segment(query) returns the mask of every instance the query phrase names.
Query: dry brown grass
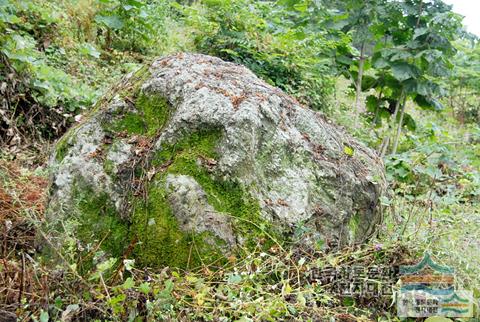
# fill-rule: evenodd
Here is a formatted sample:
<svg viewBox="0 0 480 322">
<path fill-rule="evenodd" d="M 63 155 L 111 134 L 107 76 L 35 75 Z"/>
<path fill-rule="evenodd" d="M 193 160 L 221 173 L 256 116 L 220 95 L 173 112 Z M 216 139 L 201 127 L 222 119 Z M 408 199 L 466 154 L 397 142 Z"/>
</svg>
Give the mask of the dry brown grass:
<svg viewBox="0 0 480 322">
<path fill-rule="evenodd" d="M 19 161 L 10 161 L 0 160 L 0 310 L 13 312 L 20 306 L 22 301 L 38 301 L 48 288 L 47 276 L 39 273 L 36 269 L 32 257 L 36 251 L 35 247 L 36 233 L 34 222 L 42 219 L 46 200 L 47 178 L 33 174 L 30 170 L 22 167 Z"/>
</svg>

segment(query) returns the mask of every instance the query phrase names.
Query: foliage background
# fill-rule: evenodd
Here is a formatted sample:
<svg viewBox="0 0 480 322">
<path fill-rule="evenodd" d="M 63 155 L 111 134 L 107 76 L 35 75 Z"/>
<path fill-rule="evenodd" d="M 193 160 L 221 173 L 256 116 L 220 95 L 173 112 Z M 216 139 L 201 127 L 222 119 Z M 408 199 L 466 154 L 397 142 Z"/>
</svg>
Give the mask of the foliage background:
<svg viewBox="0 0 480 322">
<path fill-rule="evenodd" d="M 309 268 L 355 262 L 374 264 L 396 263 L 395 254 L 407 263 L 429 250 L 439 261 L 457 268 L 458 284 L 474 291 L 477 303 L 479 298 L 480 182 L 480 53 L 477 38 L 462 31 L 461 19 L 440 1 L 405 0 L 335 1 L 289 0 L 270 1 L 234 0 L 173 1 L 169 0 L 0 0 L 0 219 L 2 223 L 0 272 L 4 288 L 0 289 L 0 313 L 13 312 L 24 318 L 43 321 L 74 318 L 133 320 L 139 316 L 162 319 L 236 320 L 240 321 L 278 319 L 308 320 L 310 316 L 335 317 L 340 320 L 395 320 L 395 311 L 385 303 L 339 298 L 311 284 L 303 285 L 294 282 Z M 256 252 L 246 259 L 232 258 L 220 273 L 203 267 L 187 272 L 171 270 L 153 271 L 136 268 L 132 260 L 103 259 L 101 252 L 92 254 L 96 266 L 81 276 L 67 253 L 63 265 L 53 270 L 38 262 L 35 240 L 41 232 L 37 229 L 42 221 L 48 171 L 44 168 L 49 146 L 77 121 L 124 75 L 135 70 L 155 57 L 182 51 L 205 53 L 245 65 L 265 81 L 284 90 L 306 106 L 326 114 L 384 157 L 391 194 L 381 199 L 385 209 L 385 223 L 376 239 L 367 245 L 333 253 L 320 248 L 306 254 L 284 249 L 272 249 L 268 254 Z"/>
</svg>

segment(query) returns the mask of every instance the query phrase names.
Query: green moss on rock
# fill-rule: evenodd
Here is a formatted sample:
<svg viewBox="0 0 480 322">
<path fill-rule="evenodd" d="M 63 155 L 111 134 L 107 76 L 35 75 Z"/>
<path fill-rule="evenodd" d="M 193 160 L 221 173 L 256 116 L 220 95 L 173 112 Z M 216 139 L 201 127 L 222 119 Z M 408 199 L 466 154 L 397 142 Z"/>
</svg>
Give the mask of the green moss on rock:
<svg viewBox="0 0 480 322">
<path fill-rule="evenodd" d="M 129 232 L 128 223 L 122 219 L 117 212 L 114 204 L 106 192 L 99 193 L 93 190 L 91 186 L 85 182 L 76 182 L 73 189 L 75 207 L 80 216 L 76 230 L 76 237 L 80 239 L 84 244 L 90 243 L 93 245 L 100 245 L 100 248 L 108 252 L 114 257 L 121 257 L 129 239 Z M 88 269 L 88 263 L 84 263 Z"/>
<path fill-rule="evenodd" d="M 162 97 L 156 95 L 141 93 L 137 99 L 135 104 L 137 109 L 143 114 L 143 118 L 146 126 L 146 131 L 144 134 L 148 136 L 154 136 L 160 128 L 161 128 L 165 125 L 169 117 L 170 111 L 170 107 L 166 99 Z"/>
<path fill-rule="evenodd" d="M 106 159 L 103 163 L 103 167 L 106 174 L 110 176 L 114 176 L 115 166 L 116 168 L 115 162 L 111 161 L 113 160 Z"/>
<path fill-rule="evenodd" d="M 170 111 L 170 107 L 166 99 L 160 96 L 141 92 L 135 102 L 136 112 L 128 112 L 121 116 L 120 119 L 110 124 L 105 125 L 106 129 L 114 133 L 125 131 L 130 134 L 145 135 L 151 137 L 153 136 L 164 126 L 168 119 Z"/>
<path fill-rule="evenodd" d="M 194 133 L 178 144 L 162 148 L 160 152 L 156 154 L 151 166 L 162 165 L 166 162 L 173 162 L 167 170 L 156 175 L 152 183 L 148 185 L 148 200 L 136 200 L 132 217 L 132 226 L 131 230 L 138 242 L 135 251 L 135 256 L 142 265 L 152 266 L 195 267 L 203 263 L 210 263 L 219 259 L 222 255 L 219 249 L 224 242 L 207 232 L 199 233 L 182 231 L 171 209 L 166 188 L 166 178 L 169 173 L 179 173 L 179 169 L 184 169 L 183 174 L 192 174 L 185 169 L 187 165 L 181 162 L 181 158 L 176 159 L 177 153 L 191 147 L 190 155 L 195 156 L 188 165 L 193 165 L 195 169 L 199 168 L 195 163 L 196 157 L 201 154 L 210 156 L 219 137 L 219 132 L 213 133 Z"/>
<path fill-rule="evenodd" d="M 207 131 L 201 131 L 185 135 L 185 138 L 172 145 L 164 145 L 152 161 L 153 165 L 158 166 L 169 165 L 162 177 L 169 173 L 180 175 L 188 175 L 194 178 L 206 193 L 209 204 L 212 205 L 217 212 L 227 214 L 236 219 L 233 226 L 234 230 L 238 235 L 247 237 L 247 243 L 256 244 L 259 237 L 268 237 L 262 229 L 270 229 L 268 222 L 261 217 L 260 212 L 260 206 L 257 200 L 250 196 L 238 182 L 216 178 L 202 162 L 206 163 L 217 158 L 216 146 L 222 134 L 220 130 L 214 129 Z"/>
<path fill-rule="evenodd" d="M 185 268 L 198 266 L 202 263 L 210 263 L 219 258 L 221 254 L 215 244 L 218 240 L 212 239 L 216 242 L 213 244 L 207 242 L 213 238 L 207 233 L 186 232 L 181 230 L 168 202 L 165 186 L 165 176 L 162 176 L 150 185 L 148 191 L 148 200 L 144 202 L 143 200 L 138 200 L 132 218 L 132 223 L 131 232 L 137 242 L 134 254 L 138 261 L 141 265 L 158 267 L 165 266 L 180 267 Z"/>
<path fill-rule="evenodd" d="M 217 155 L 215 148 L 218 141 L 221 137 L 221 130 L 211 130 L 187 134 L 184 138 L 175 144 L 163 146 L 155 155 L 152 161 L 152 166 L 166 168 L 164 171 L 157 173 L 152 182 L 148 186 L 148 196 L 147 200 L 136 199 L 132 219 L 131 233 L 135 236 L 137 243 L 134 254 L 141 265 L 154 266 L 195 267 L 202 263 L 210 263 L 218 260 L 223 257 L 221 249 L 226 243 L 209 232 L 198 233 L 182 231 L 171 209 L 166 188 L 166 178 L 168 174 L 188 175 L 194 178 L 206 192 L 208 201 L 217 211 L 233 218 L 233 226 L 236 233 L 247 238 L 247 245 L 256 245 L 259 238 L 266 236 L 260 227 L 268 228 L 268 224 L 261 217 L 258 201 L 249 196 L 238 183 L 215 178 L 207 167 L 201 165 L 200 160 L 216 159 Z"/>
<path fill-rule="evenodd" d="M 102 241 L 100 247 L 115 257 L 121 257 L 130 245 L 135 245 L 132 255 L 141 266 L 161 267 L 166 266 L 185 268 L 198 266 L 203 263 L 211 263 L 225 258 L 221 251 L 227 244 L 210 232 L 183 231 L 180 226 L 170 206 L 166 184 L 167 174 L 186 175 L 193 177 L 206 193 L 208 202 L 218 212 L 231 217 L 235 234 L 246 237 L 246 245 L 256 245 L 260 238 L 269 236 L 262 229 L 269 230 L 269 225 L 261 218 L 259 202 L 251 197 L 238 182 L 216 178 L 210 166 L 217 157 L 216 146 L 222 135 L 221 129 L 184 134 L 184 138 L 175 144 L 164 144 L 152 157 L 150 166 L 163 169 L 154 176 L 150 182 L 144 182 L 148 198 L 136 197 L 131 198 L 132 210 L 128 221 L 122 220 L 107 192 L 97 193 L 86 183 L 76 184 L 74 194 L 76 202 L 75 206 L 82 217 L 77 230 L 78 237 L 86 243 L 93 243 Z M 141 95 L 138 100 L 142 112 L 145 131 L 138 131 L 142 134 L 154 135 L 168 119 L 168 107 L 165 102 Z M 106 160 L 103 169 L 111 175 L 114 166 Z M 135 168 L 135 177 L 141 177 L 148 169 Z M 157 119 L 155 115 L 164 115 Z"/>
<path fill-rule="evenodd" d="M 56 152 L 55 157 L 56 161 L 61 162 L 66 156 L 70 147 L 74 145 L 74 142 L 72 142 L 72 138 L 71 131 L 66 133 L 58 140 L 58 141 L 56 145 L 55 152 Z"/>
<path fill-rule="evenodd" d="M 348 225 L 349 233 L 352 240 L 354 240 L 358 232 L 360 224 L 360 217 L 357 212 L 349 219 Z"/>
<path fill-rule="evenodd" d="M 145 123 L 140 113 L 129 112 L 124 115 L 117 121 L 110 125 L 107 125 L 107 130 L 110 130 L 112 132 L 120 132 L 125 131 L 130 134 L 137 134 L 142 135 L 145 131 Z"/>
</svg>

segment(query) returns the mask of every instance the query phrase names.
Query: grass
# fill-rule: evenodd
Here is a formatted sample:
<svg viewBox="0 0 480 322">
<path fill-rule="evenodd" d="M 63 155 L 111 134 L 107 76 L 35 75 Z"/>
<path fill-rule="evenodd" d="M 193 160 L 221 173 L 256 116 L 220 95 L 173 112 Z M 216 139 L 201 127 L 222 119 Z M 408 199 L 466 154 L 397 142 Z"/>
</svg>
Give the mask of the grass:
<svg viewBox="0 0 480 322">
<path fill-rule="evenodd" d="M 0 160 L 0 250 L 0 303 L 0 309 L 15 310 L 21 300 L 38 301 L 39 295 L 30 291 L 38 284 L 38 277 L 36 273 L 33 258 L 36 252 L 35 244 L 36 238 L 36 229 L 38 222 L 42 220 L 43 216 L 47 187 L 47 179 L 44 174 L 39 174 L 22 165 L 20 161 L 6 161 L 3 156 Z"/>
<path fill-rule="evenodd" d="M 60 271 L 65 275 L 61 280 L 52 275 L 51 268 L 42 266 L 35 259 L 34 241 L 36 222 L 41 216 L 46 187 L 46 178 L 22 167 L 18 164 L 4 161 L 0 167 L 3 186 L 2 201 L 12 205 L 7 218 L 16 218 L 17 222 L 28 223 L 30 230 L 18 230 L 14 233 L 17 244 L 8 246 L 12 251 L 4 255 L 1 266 L 3 275 L 8 277 L 3 285 L 9 285 L 8 292 L 1 293 L 2 308 L 16 311 L 20 318 L 49 314 L 50 318 L 55 319 L 70 308 L 77 319 L 107 318 L 107 320 L 123 320 L 132 315 L 147 316 L 153 319 L 174 320 L 222 319 L 229 320 L 271 320 L 286 319 L 304 321 L 314 318 L 327 321 L 332 317 L 342 321 L 397 321 L 394 311 L 388 307 L 390 298 L 356 299 L 340 297 L 326 286 L 320 287 L 317 282 L 309 279 L 312 271 L 329 267 L 393 265 L 417 261 L 424 250 L 430 250 L 438 262 L 456 267 L 458 283 L 468 289 L 477 288 L 478 264 L 477 244 L 479 231 L 472 225 L 468 234 L 464 231 L 467 224 L 479 221 L 477 204 L 450 204 L 437 200 L 433 209 L 419 198 L 400 196 L 392 198 L 388 219 L 379 238 L 364 246 L 327 253 L 311 250 L 283 250 L 275 246 L 263 251 L 260 243 L 247 257 L 232 257 L 221 267 L 214 270 L 207 266 L 187 271 L 171 268 L 156 270 L 143 269 L 127 258 L 120 266 L 114 265 L 106 269 L 102 268 L 109 259 L 99 260 L 94 268 L 80 276 L 73 273 L 64 262 Z M 45 294 L 44 283 L 50 284 L 50 291 Z M 28 197 L 33 190 L 35 198 Z M 43 300 L 50 298 L 50 305 Z"/>
</svg>

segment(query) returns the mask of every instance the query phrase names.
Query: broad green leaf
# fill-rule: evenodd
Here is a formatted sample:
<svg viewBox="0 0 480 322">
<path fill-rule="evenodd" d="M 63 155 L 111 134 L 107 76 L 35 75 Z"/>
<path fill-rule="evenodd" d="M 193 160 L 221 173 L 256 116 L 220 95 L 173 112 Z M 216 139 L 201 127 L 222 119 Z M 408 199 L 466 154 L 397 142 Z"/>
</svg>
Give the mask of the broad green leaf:
<svg viewBox="0 0 480 322">
<path fill-rule="evenodd" d="M 294 33 L 294 38 L 297 40 L 303 40 L 307 37 L 306 33 L 302 30 L 300 30 Z"/>
<path fill-rule="evenodd" d="M 291 9 L 292 8 L 298 3 L 298 0 L 280 0 L 276 3 L 279 5 L 284 6 Z"/>
<path fill-rule="evenodd" d="M 352 58 L 349 57 L 345 55 L 341 55 L 336 57 L 336 61 L 345 65 L 351 65 L 353 62 Z"/>
<path fill-rule="evenodd" d="M 7 14 L 0 12 L 0 21 L 5 23 L 16 24 L 20 23 L 21 21 L 21 19 L 15 15 L 11 14 Z"/>
<path fill-rule="evenodd" d="M 410 114 L 406 113 L 405 112 L 403 122 L 403 126 L 407 127 L 407 129 L 411 131 L 415 131 L 416 129 L 416 123 L 414 119 Z"/>
<path fill-rule="evenodd" d="M 415 39 L 428 33 L 429 31 L 429 29 L 427 28 L 416 28 L 414 34 L 413 38 Z"/>
<path fill-rule="evenodd" d="M 366 101 L 366 105 L 367 111 L 372 112 L 372 113 L 375 112 L 378 106 L 378 101 L 377 97 L 373 95 L 368 95 Z"/>
<path fill-rule="evenodd" d="M 100 53 L 93 45 L 89 43 L 82 44 L 79 48 L 80 53 L 84 54 L 82 55 L 90 56 L 94 58 L 100 58 Z"/>
<path fill-rule="evenodd" d="M 306 300 L 302 293 L 299 293 L 297 296 L 297 304 L 301 306 L 299 307 L 304 307 L 306 304 Z"/>
<path fill-rule="evenodd" d="M 416 94 L 417 92 L 417 79 L 413 78 L 406 79 L 408 80 L 403 81 L 403 87 L 404 91 L 408 94 Z"/>
<path fill-rule="evenodd" d="M 395 168 L 395 173 L 401 178 L 406 178 L 410 173 L 411 172 L 407 169 L 403 167 L 401 167 L 396 169 Z"/>
<path fill-rule="evenodd" d="M 447 66 L 442 60 L 436 60 L 436 61 L 429 64 L 428 67 L 428 72 L 433 76 L 438 77 L 442 77 L 449 76 L 450 72 L 451 66 Z"/>
<path fill-rule="evenodd" d="M 136 8 L 135 6 L 129 5 L 124 5 L 122 6 L 125 11 L 129 11 Z"/>
<path fill-rule="evenodd" d="M 101 15 L 97 15 L 95 18 L 95 22 L 102 24 L 111 29 L 118 30 L 122 29 L 124 25 L 123 21 L 120 17 L 116 15 L 108 16 Z"/>
<path fill-rule="evenodd" d="M 355 151 L 354 148 L 349 145 L 345 143 L 343 144 L 344 146 L 344 153 L 349 156 L 351 157 L 353 156 Z"/>
<path fill-rule="evenodd" d="M 147 282 L 143 282 L 145 283 L 140 284 L 138 288 L 140 292 L 144 293 L 145 294 L 149 294 L 150 290 L 150 284 Z"/>
<path fill-rule="evenodd" d="M 120 303 L 124 301 L 125 301 L 126 297 L 127 296 L 123 293 L 111 298 L 108 302 L 113 306 L 116 304 Z"/>
<path fill-rule="evenodd" d="M 395 63 L 392 65 L 392 69 L 393 75 L 396 79 L 400 81 L 404 81 L 410 78 L 414 78 L 418 76 L 419 73 L 417 68 L 416 67 L 412 65 L 407 63 L 402 62 L 400 63 Z"/>
<path fill-rule="evenodd" d="M 282 294 L 285 295 L 291 294 L 292 290 L 293 290 L 289 283 L 287 282 L 283 284 L 282 289 Z"/>
<path fill-rule="evenodd" d="M 227 280 L 227 283 L 232 284 L 236 284 L 241 282 L 242 281 L 242 277 L 240 275 L 236 274 L 230 274 Z"/>
<path fill-rule="evenodd" d="M 52 88 L 48 82 L 41 81 L 39 80 L 35 80 L 33 83 L 34 87 L 38 89 L 42 89 L 47 91 L 52 90 Z"/>
<path fill-rule="evenodd" d="M 406 50 L 399 50 L 390 57 L 390 59 L 391 61 L 406 60 L 412 57 L 412 54 Z"/>
<path fill-rule="evenodd" d="M 293 7 L 296 11 L 303 12 L 307 11 L 308 7 L 308 2 L 304 0 L 300 3 L 295 4 Z"/>
<path fill-rule="evenodd" d="M 443 105 L 438 101 L 434 99 L 421 95 L 417 95 L 414 99 L 414 101 L 417 105 L 423 109 L 430 110 L 436 110 L 438 111 L 443 109 Z"/>
<path fill-rule="evenodd" d="M 377 68 L 379 69 L 388 67 L 389 65 L 388 61 L 382 57 L 377 57 L 377 58 L 373 60 L 373 67 Z"/>
<path fill-rule="evenodd" d="M 304 257 L 303 257 L 298 261 L 298 265 L 301 266 L 306 262 L 304 261 L 306 261 Z"/>
<path fill-rule="evenodd" d="M 143 1 L 135 0 L 126 0 L 127 4 L 135 7 L 139 8 L 146 5 L 145 4 Z"/>
<path fill-rule="evenodd" d="M 376 78 L 368 75 L 364 75 L 362 79 L 362 91 L 366 91 L 377 86 L 378 83 Z"/>
<path fill-rule="evenodd" d="M 39 321 L 42 322 L 48 322 L 49 320 L 49 316 L 48 312 L 41 310 L 40 316 L 39 317 Z"/>
<path fill-rule="evenodd" d="M 72 315 L 80 309 L 80 306 L 77 304 L 71 304 L 66 307 L 66 308 L 62 313 L 62 321 L 68 321 L 72 316 Z"/>
<path fill-rule="evenodd" d="M 435 87 L 430 84 L 432 83 L 425 81 L 418 81 L 417 84 L 417 93 L 424 96 L 430 96 L 435 88 Z"/>
<path fill-rule="evenodd" d="M 175 9 L 179 10 L 183 10 L 185 8 L 182 5 L 177 2 L 174 1 L 169 4 Z"/>
<path fill-rule="evenodd" d="M 351 297 L 344 297 L 342 303 L 344 306 L 351 307 L 355 305 L 355 300 Z"/>
<path fill-rule="evenodd" d="M 130 277 L 126 279 L 122 286 L 123 288 L 123 289 L 127 290 L 132 288 L 136 285 L 135 284 L 134 280 Z"/>
<path fill-rule="evenodd" d="M 113 267 L 117 260 L 115 258 L 111 258 L 97 265 L 97 270 L 100 272 L 104 272 L 108 270 Z"/>
<path fill-rule="evenodd" d="M 174 286 L 174 284 L 172 280 L 170 279 L 166 281 L 165 282 L 165 291 L 169 293 L 173 290 Z"/>
</svg>

